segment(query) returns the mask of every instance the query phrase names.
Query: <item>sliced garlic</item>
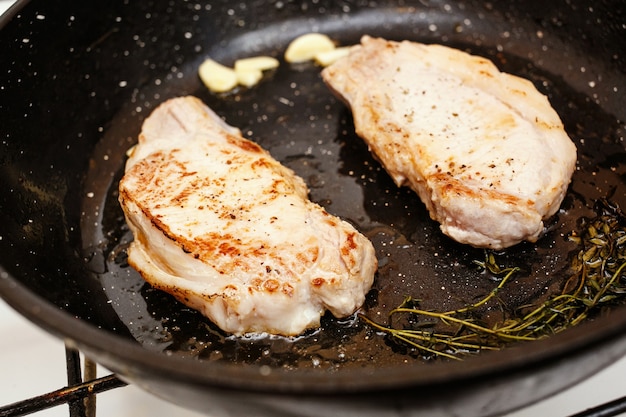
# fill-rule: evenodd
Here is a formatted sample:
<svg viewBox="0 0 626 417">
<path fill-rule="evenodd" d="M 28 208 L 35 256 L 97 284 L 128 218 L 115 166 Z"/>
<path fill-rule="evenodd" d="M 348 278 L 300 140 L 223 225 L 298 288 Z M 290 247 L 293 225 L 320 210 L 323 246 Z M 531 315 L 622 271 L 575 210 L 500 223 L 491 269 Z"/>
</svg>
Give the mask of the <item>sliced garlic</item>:
<svg viewBox="0 0 626 417">
<path fill-rule="evenodd" d="M 287 47 L 284 57 L 287 62 L 292 63 L 298 63 L 314 59 L 315 55 L 323 52 L 330 51 L 335 49 L 335 45 L 331 39 L 326 35 L 318 33 L 308 33 L 295 38 Z"/>
<path fill-rule="evenodd" d="M 235 61 L 234 70 L 237 75 L 238 83 L 249 88 L 257 84 L 261 80 L 263 76 L 262 72 L 276 68 L 279 66 L 279 61 L 273 57 L 265 56 L 254 56 L 256 57 L 243 58 Z"/>
<path fill-rule="evenodd" d="M 245 58 L 239 59 L 235 61 L 234 68 L 236 72 L 242 71 L 255 70 L 264 71 L 273 69 L 279 67 L 279 61 L 273 57 L 267 56 L 254 56 L 256 57 Z"/>
<path fill-rule="evenodd" d="M 232 69 L 209 58 L 202 62 L 198 70 L 199 76 L 204 84 L 213 92 L 220 93 L 227 92 L 240 85 L 250 88 L 257 84 L 263 78 L 263 71 L 274 69 L 279 66 L 279 60 L 270 56 L 255 56 L 236 60 Z M 348 53 L 350 47 L 343 47 L 337 48 L 332 40 L 326 35 L 319 33 L 307 33 L 296 38 L 288 45 L 284 56 L 286 61 L 290 63 L 298 63 L 313 60 L 323 66 L 328 66 Z"/>
<path fill-rule="evenodd" d="M 204 61 L 200 66 L 198 72 L 200 77 L 203 82 L 211 91 L 219 93 L 230 91 L 236 87 L 238 83 L 238 79 L 237 75 L 233 69 L 223 65 L 209 58 Z"/>
<path fill-rule="evenodd" d="M 345 46 L 343 47 L 338 47 L 332 50 L 317 53 L 314 57 L 315 61 L 320 65 L 325 67 L 330 65 L 339 59 L 345 56 L 349 53 L 351 46 Z"/>
<path fill-rule="evenodd" d="M 249 88 L 255 85 L 262 79 L 263 75 L 262 71 L 258 69 L 251 68 L 249 69 L 236 69 L 235 71 L 237 78 L 238 84 L 242 85 Z"/>
</svg>

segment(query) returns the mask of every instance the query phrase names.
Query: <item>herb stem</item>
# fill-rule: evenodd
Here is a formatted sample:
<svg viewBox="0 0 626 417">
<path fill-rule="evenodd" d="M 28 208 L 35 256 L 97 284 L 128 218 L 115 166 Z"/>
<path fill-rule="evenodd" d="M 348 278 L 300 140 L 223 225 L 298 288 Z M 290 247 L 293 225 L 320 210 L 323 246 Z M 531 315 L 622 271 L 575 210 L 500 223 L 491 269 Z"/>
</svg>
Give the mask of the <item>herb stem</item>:
<svg viewBox="0 0 626 417">
<path fill-rule="evenodd" d="M 563 284 L 562 293 L 550 296 L 547 301 L 535 306 L 529 305 L 519 307 L 515 313 L 507 314 L 502 321 L 490 327 L 477 323 L 475 317 L 476 310 L 485 306 L 497 296 L 514 274 L 520 271 L 518 267 L 504 268 L 497 264 L 493 253 L 485 252 L 485 261 L 473 261 L 481 268 L 496 276 L 504 275 L 496 287 L 480 300 L 459 309 L 441 312 L 420 309 L 418 301 L 408 296 L 398 307 L 391 310 L 388 317 L 389 323 L 401 323 L 393 318 L 398 315 L 407 315 L 412 318 L 408 322 L 413 328 L 401 328 L 379 324 L 362 314 L 358 315 L 367 325 L 389 336 L 394 340 L 416 349 L 424 355 L 433 355 L 457 360 L 462 355 L 483 350 L 496 350 L 515 341 L 531 341 L 547 337 L 579 324 L 591 316 L 602 306 L 626 302 L 626 217 L 617 205 L 602 199 L 596 203 L 596 218 L 580 220 L 582 232 L 574 232 L 567 238 L 579 246 L 578 253 L 572 258 L 571 269 L 573 273 Z M 440 331 L 441 326 L 447 327 L 450 331 Z"/>
</svg>

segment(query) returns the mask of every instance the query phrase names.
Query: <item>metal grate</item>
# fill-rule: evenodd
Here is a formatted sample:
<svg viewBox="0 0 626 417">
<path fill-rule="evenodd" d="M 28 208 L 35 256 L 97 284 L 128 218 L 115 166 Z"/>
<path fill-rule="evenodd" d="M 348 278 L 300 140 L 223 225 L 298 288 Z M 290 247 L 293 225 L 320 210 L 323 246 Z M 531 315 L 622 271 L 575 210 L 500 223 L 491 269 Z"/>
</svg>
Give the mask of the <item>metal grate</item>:
<svg viewBox="0 0 626 417">
<path fill-rule="evenodd" d="M 81 360 L 79 351 L 66 346 L 66 363 L 68 382 L 67 387 L 42 395 L 0 407 L 0 417 L 13 417 L 24 416 L 67 403 L 69 407 L 69 417 L 96 417 L 96 394 L 128 385 L 113 374 L 100 378 L 96 378 L 96 364 L 85 357 L 82 374 L 81 370 Z M 626 396 L 581 412 L 569 417 L 614 417 L 626 412 Z"/>
<path fill-rule="evenodd" d="M 30 414 L 63 404 L 69 404 L 69 417 L 96 417 L 96 394 L 127 385 L 113 374 L 100 378 L 96 378 L 96 364 L 85 357 L 84 372 L 81 374 L 81 361 L 79 351 L 66 346 L 66 363 L 68 382 L 67 387 L 42 395 L 0 407 L 0 417 L 16 417 Z"/>
<path fill-rule="evenodd" d="M 621 414 L 626 412 L 626 396 L 621 398 L 620 398 L 593 408 L 588 409 L 580 413 L 570 416 L 571 417 L 610 417 L 617 416 Z"/>
</svg>

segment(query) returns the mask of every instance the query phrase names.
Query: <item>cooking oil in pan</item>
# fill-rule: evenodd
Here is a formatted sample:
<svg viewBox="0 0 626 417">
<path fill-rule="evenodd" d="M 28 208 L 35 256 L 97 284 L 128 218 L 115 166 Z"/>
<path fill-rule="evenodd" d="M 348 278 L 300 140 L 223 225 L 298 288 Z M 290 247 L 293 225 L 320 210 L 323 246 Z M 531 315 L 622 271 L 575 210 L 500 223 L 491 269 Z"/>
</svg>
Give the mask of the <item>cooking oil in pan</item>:
<svg viewBox="0 0 626 417">
<path fill-rule="evenodd" d="M 307 181 L 311 198 L 332 213 L 350 221 L 373 241 L 380 265 L 374 285 L 361 312 L 376 320 L 384 321 L 388 312 L 409 296 L 420 299 L 424 309 L 447 310 L 462 307 L 484 296 L 497 284 L 493 277 L 478 271 L 473 261 L 485 258 L 483 251 L 455 243 L 441 233 L 415 194 L 408 189 L 396 187 L 377 161 L 373 159 L 363 142 L 355 135 L 349 111 L 330 94 L 319 78 L 319 69 L 313 65 L 293 70 L 283 64 L 271 78 L 250 90 L 243 90 L 228 96 L 212 96 L 195 80 L 170 78 L 170 83 L 159 83 L 139 92 L 138 98 L 153 107 L 166 97 L 191 93 L 200 97 L 229 123 L 239 128 Z M 125 224 L 117 199 L 117 183 L 123 172 L 124 155 L 138 133 L 143 113 L 134 111 L 137 103 L 129 103 L 128 112 L 114 120 L 96 150 L 86 186 L 91 197 L 85 204 L 85 248 L 89 255 L 91 269 L 99 278 L 126 331 L 146 348 L 172 355 L 206 360 L 250 363 L 273 368 L 314 368 L 361 367 L 373 359 L 399 364 L 406 360 L 406 352 L 390 346 L 387 340 L 362 323 L 355 315 L 339 320 L 327 315 L 323 317 L 321 327 L 294 338 L 263 336 L 237 338 L 222 332 L 206 318 L 176 301 L 169 295 L 152 288 L 126 263 L 125 250 L 132 237 Z M 528 60 L 505 54 L 497 49 L 473 47 L 471 51 L 491 58 L 506 71 L 531 79 L 548 95 L 578 148 L 578 167 L 561 209 L 547 224 L 546 233 L 536 244 L 523 243 L 498 253 L 498 261 L 505 266 L 517 266 L 521 269 L 499 295 L 499 299 L 481 310 L 488 321 L 503 304 L 509 309 L 542 299 L 561 287 L 575 246 L 567 238 L 581 216 L 591 216 L 594 201 L 611 193 L 618 204 L 626 208 L 626 153 L 622 140 L 623 126 L 588 96 L 565 84 L 560 77 L 540 70 Z"/>
</svg>

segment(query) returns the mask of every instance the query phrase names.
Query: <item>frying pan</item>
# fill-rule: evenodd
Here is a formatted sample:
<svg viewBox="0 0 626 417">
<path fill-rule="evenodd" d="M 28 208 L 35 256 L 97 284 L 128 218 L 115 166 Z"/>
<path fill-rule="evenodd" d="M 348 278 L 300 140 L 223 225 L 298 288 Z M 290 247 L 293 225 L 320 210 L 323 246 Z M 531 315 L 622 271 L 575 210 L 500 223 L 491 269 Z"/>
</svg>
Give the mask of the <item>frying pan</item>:
<svg viewBox="0 0 626 417">
<path fill-rule="evenodd" d="M 611 194 L 615 202 L 626 208 L 626 150 L 623 143 L 626 114 L 626 78 L 625 7 L 621 1 L 512 1 L 508 2 L 267 0 L 239 2 L 59 1 L 21 1 L 2 18 L 0 100 L 1 121 L 0 180 L 0 294 L 17 311 L 111 370 L 121 378 L 170 401 L 216 416 L 414 416 L 498 415 L 560 391 L 608 365 L 626 353 L 626 309 L 620 305 L 608 308 L 588 322 L 544 339 L 470 356 L 461 362 L 422 358 L 396 346 L 352 316 L 341 321 L 325 315 L 320 329 L 292 339 L 277 337 L 235 338 L 221 332 L 213 324 L 165 294 L 148 287 L 126 263 L 125 250 L 131 238 L 116 200 L 127 149 L 135 143 L 142 121 L 163 99 L 193 93 L 306 180 L 313 200 L 354 224 L 374 242 L 381 267 L 362 313 L 381 318 L 408 295 L 421 299 L 424 308 L 452 309 L 474 301 L 494 288 L 494 281 L 476 270 L 471 261 L 485 257 L 482 251 L 456 244 L 441 234 L 413 192 L 395 187 L 355 134 L 349 110 L 327 91 L 314 64 L 290 65 L 284 62 L 256 86 L 223 95 L 211 94 L 200 82 L 196 69 L 206 56 L 230 66 L 238 58 L 257 55 L 281 57 L 288 43 L 299 34 L 318 30 L 345 46 L 356 43 L 362 34 L 448 45 L 490 58 L 503 70 L 528 78 L 550 99 L 578 148 L 578 167 L 561 211 L 547 223 L 546 233 L 537 244 L 522 244 L 497 254 L 500 263 L 522 268 L 489 308 L 512 308 L 544 298 L 561 287 L 576 247 L 566 237 L 582 216 L 591 216 L 594 200 Z"/>
</svg>

